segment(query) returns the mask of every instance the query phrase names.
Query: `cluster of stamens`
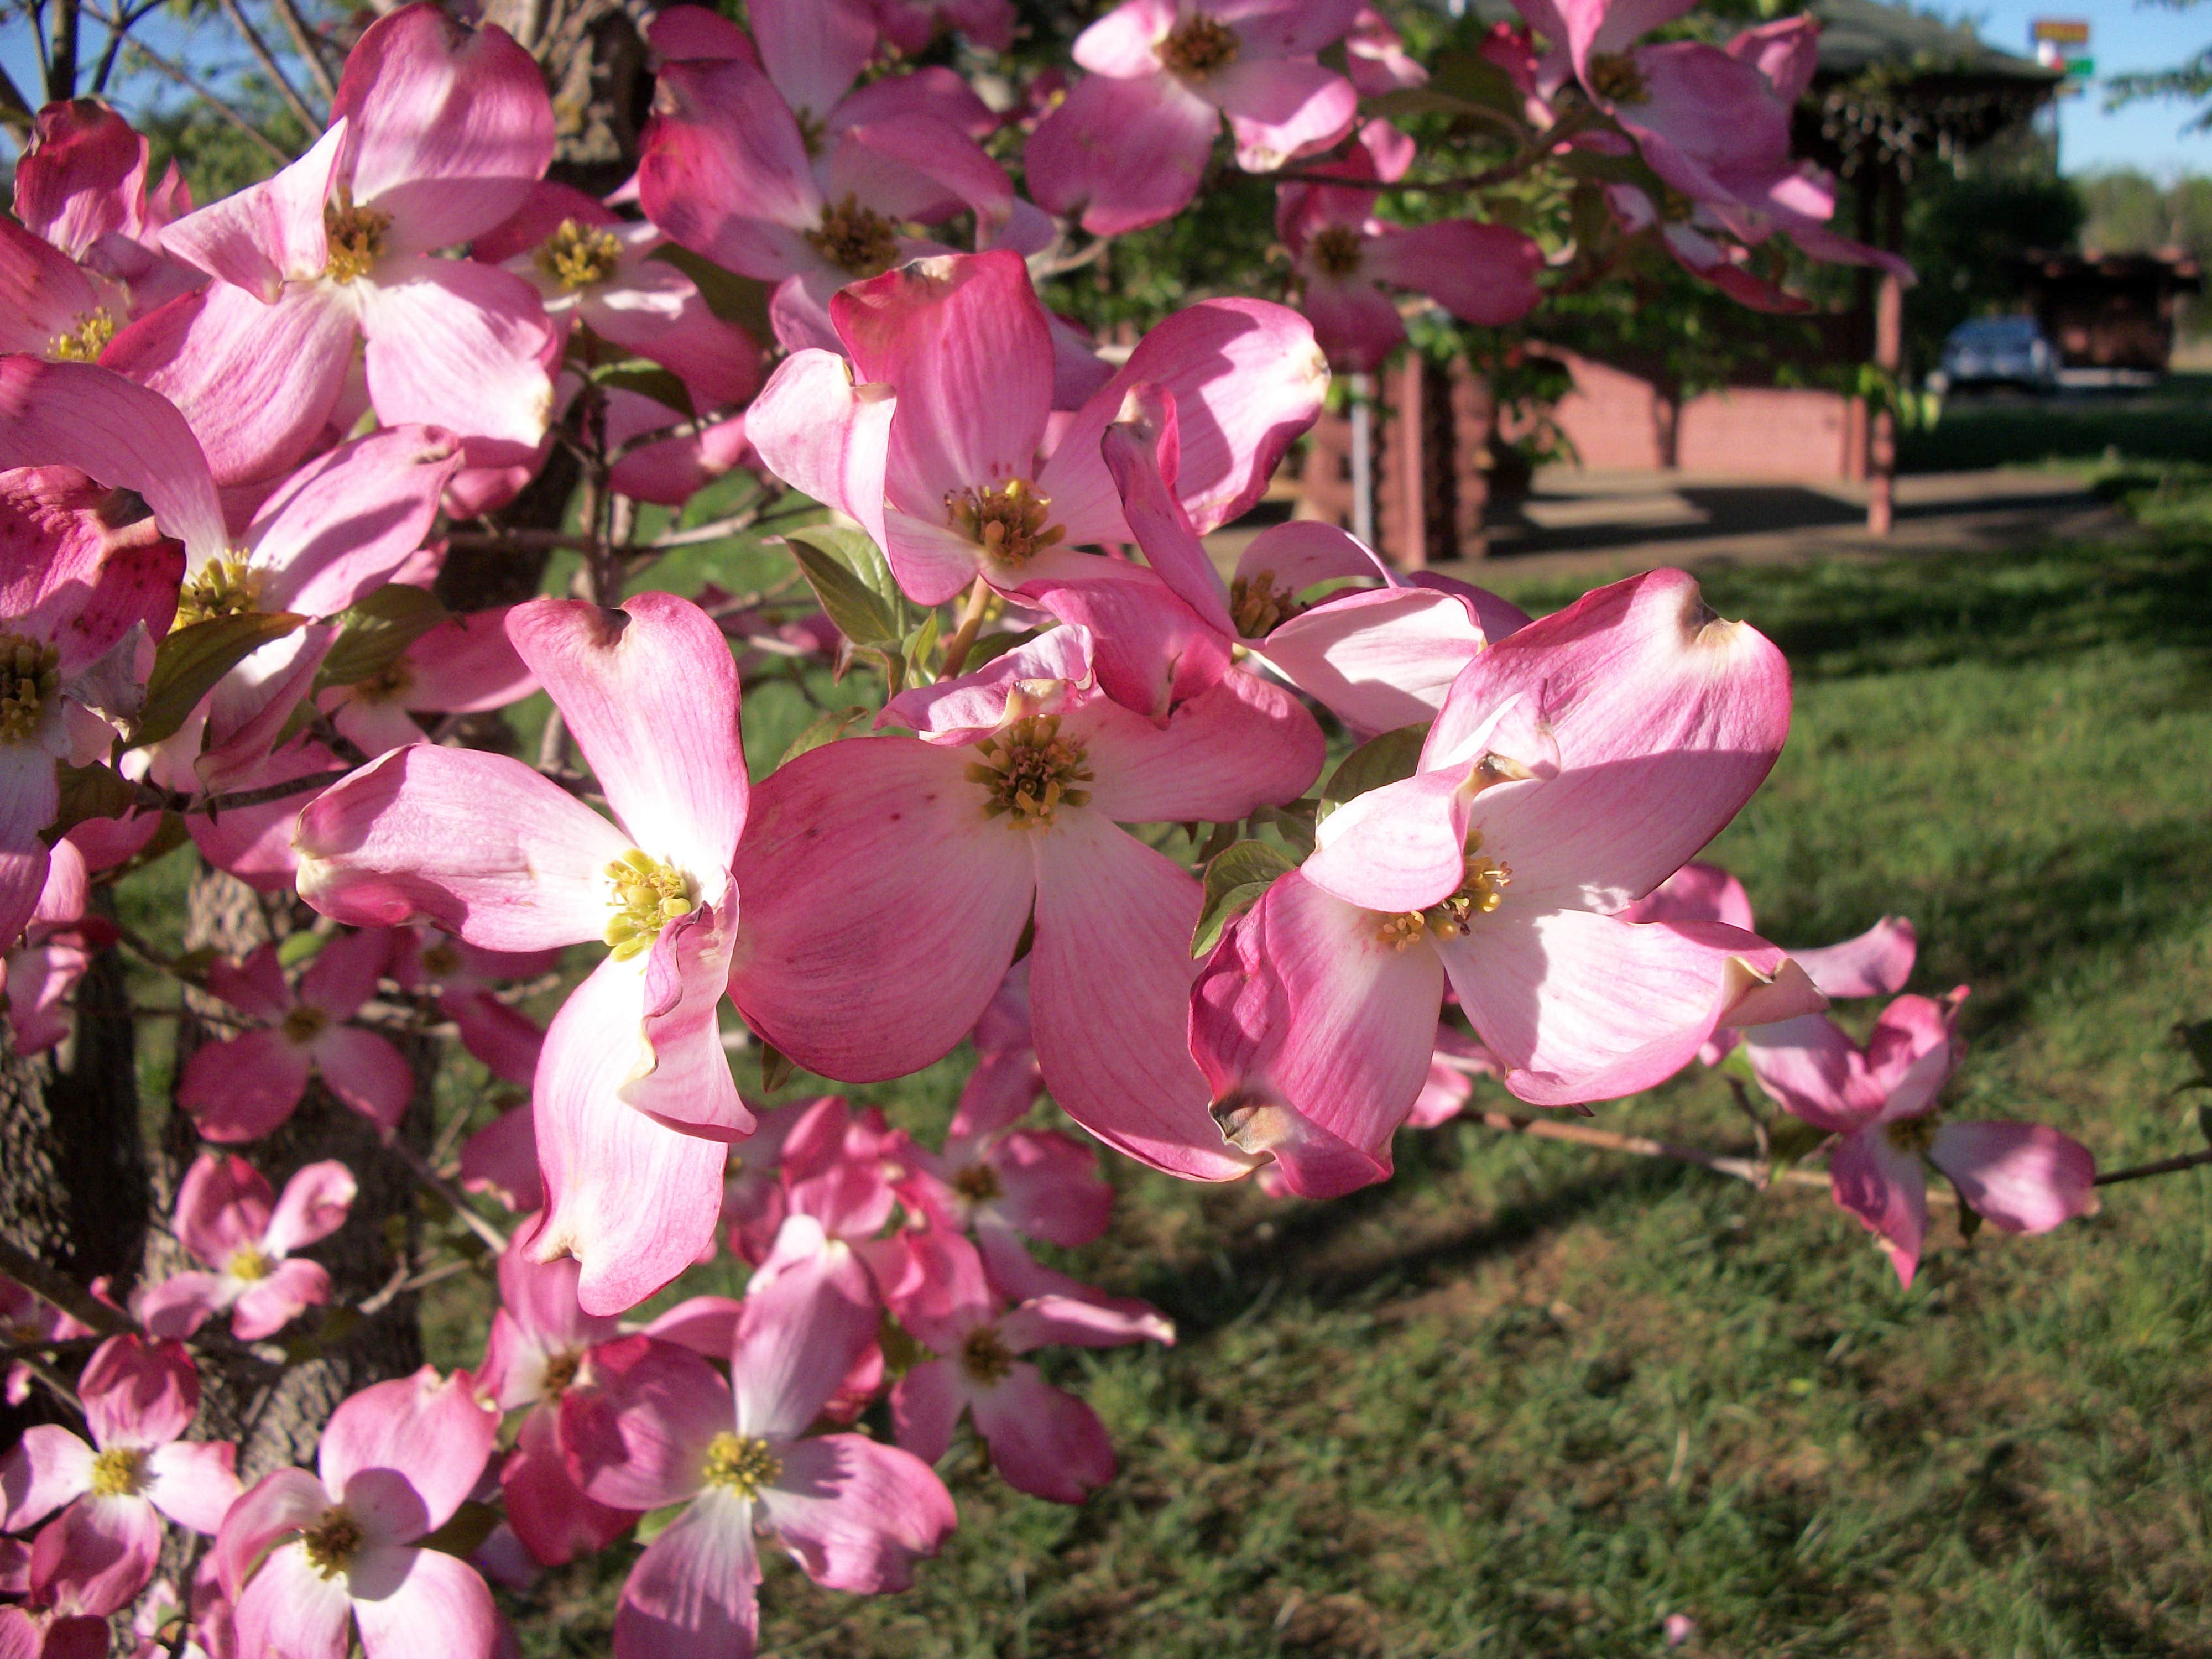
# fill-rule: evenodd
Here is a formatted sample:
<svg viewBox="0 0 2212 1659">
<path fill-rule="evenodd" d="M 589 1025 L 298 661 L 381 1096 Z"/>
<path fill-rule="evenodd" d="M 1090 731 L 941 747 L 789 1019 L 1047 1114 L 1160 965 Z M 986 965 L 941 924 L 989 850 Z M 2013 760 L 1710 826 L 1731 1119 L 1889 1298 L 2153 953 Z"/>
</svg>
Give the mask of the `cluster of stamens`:
<svg viewBox="0 0 2212 1659">
<path fill-rule="evenodd" d="M 250 565 L 246 555 L 235 553 L 210 561 L 184 583 L 179 594 L 174 625 L 180 628 L 218 617 L 247 614 L 258 610 L 263 574 Z"/>
<path fill-rule="evenodd" d="M 612 913 L 604 936 L 617 960 L 629 960 L 650 948 L 667 923 L 690 913 L 696 905 L 696 896 L 688 876 L 671 865 L 655 860 L 640 849 L 635 849 L 605 866 L 605 873 L 613 884 Z"/>
<path fill-rule="evenodd" d="M 975 747 L 976 760 L 966 766 L 965 776 L 986 787 L 985 816 L 1007 815 L 1014 828 L 1050 828 L 1060 805 L 1083 806 L 1091 793 L 1079 786 L 1093 781 L 1082 743 L 1059 736 L 1060 715 L 1034 715 L 1018 720 Z"/>
<path fill-rule="evenodd" d="M 1462 884 L 1449 896 L 1425 910 L 1393 914 L 1382 918 L 1377 937 L 1395 950 L 1402 951 L 1427 934 L 1441 941 L 1451 940 L 1467 933 L 1474 915 L 1493 913 L 1502 902 L 1503 890 L 1511 881 L 1510 869 L 1502 862 L 1476 855 L 1481 840 L 1478 833 L 1468 837 Z"/>
<path fill-rule="evenodd" d="M 961 1170 L 954 1178 L 953 1186 L 963 1197 L 973 1204 L 987 1203 L 1001 1196 L 1002 1187 L 997 1173 L 989 1164 L 979 1162 Z"/>
<path fill-rule="evenodd" d="M 1343 225 L 1327 225 L 1316 233 L 1309 246 L 1315 265 L 1326 276 L 1340 279 L 1348 277 L 1358 271 L 1362 260 L 1364 238 L 1355 228 Z"/>
<path fill-rule="evenodd" d="M 1645 101 L 1649 93 L 1644 76 L 1632 57 L 1617 53 L 1601 53 L 1591 56 L 1588 62 L 1587 76 L 1589 87 L 1597 98 L 1615 105 L 1633 105 Z"/>
<path fill-rule="evenodd" d="M 1910 1155 L 1924 1155 L 1931 1145 L 1937 1128 L 1937 1118 L 1936 1113 L 1929 1112 L 1918 1115 L 1899 1119 L 1886 1126 L 1887 1137 L 1893 1147 Z"/>
<path fill-rule="evenodd" d="M 368 273 L 383 255 L 385 234 L 391 222 L 391 216 L 374 210 L 326 203 L 324 212 L 327 251 L 326 277 L 334 283 L 349 283 Z"/>
<path fill-rule="evenodd" d="M 752 1498 L 763 1487 L 773 1484 L 781 1474 L 781 1464 L 764 1440 L 726 1432 L 716 1435 L 707 1449 L 701 1474 L 705 1484 L 734 1489 L 740 1497 Z"/>
<path fill-rule="evenodd" d="M 43 711 L 52 704 L 59 692 L 58 653 L 55 648 L 15 633 L 0 633 L 0 744 L 27 741 L 38 729 Z"/>
<path fill-rule="evenodd" d="M 105 1449 L 94 1457 L 90 1475 L 90 1492 L 96 1497 L 132 1496 L 140 1491 L 143 1480 L 147 1458 L 143 1449 L 119 1446 Z"/>
<path fill-rule="evenodd" d="M 1162 65 L 1171 73 L 1192 78 L 1205 78 L 1224 69 L 1236 59 L 1240 44 L 1233 29 L 1209 16 L 1198 14 L 1179 23 L 1156 48 Z"/>
<path fill-rule="evenodd" d="M 463 964 L 459 951 L 449 939 L 440 938 L 437 942 L 422 950 L 418 960 L 422 972 L 434 980 L 443 980 L 459 971 Z"/>
<path fill-rule="evenodd" d="M 403 657 L 394 660 L 379 672 L 353 686 L 352 694 L 356 700 L 366 703 L 382 704 L 397 701 L 412 686 L 413 671 Z"/>
<path fill-rule="evenodd" d="M 1064 538 L 1065 527 L 1050 522 L 1051 497 L 1040 494 L 1028 480 L 1016 477 L 1000 485 L 946 494 L 945 501 L 949 524 L 983 549 L 986 557 L 996 563 L 1020 567 L 1039 552 L 1057 544 Z"/>
<path fill-rule="evenodd" d="M 1292 590 L 1276 588 L 1274 573 L 1264 569 L 1249 577 L 1237 575 L 1231 583 L 1230 606 L 1232 620 L 1241 637 L 1260 639 L 1297 612 Z"/>
<path fill-rule="evenodd" d="M 330 1017 L 324 1010 L 307 1003 L 298 1003 L 287 1012 L 282 1022 L 283 1036 L 293 1043 L 304 1044 L 313 1042 L 329 1025 Z"/>
<path fill-rule="evenodd" d="M 54 360 L 89 362 L 96 362 L 106 344 L 112 340 L 118 329 L 114 319 L 104 307 L 79 316 L 76 328 L 58 332 L 50 342 L 47 355 Z"/>
<path fill-rule="evenodd" d="M 826 206 L 817 229 L 805 233 L 806 240 L 831 264 L 857 277 L 872 276 L 889 269 L 897 256 L 897 236 L 892 223 L 873 210 L 859 204 L 856 194 L 849 192 L 838 203 Z"/>
<path fill-rule="evenodd" d="M 581 1364 L 582 1354 L 579 1352 L 569 1350 L 550 1358 L 542 1375 L 539 1389 L 540 1396 L 545 1402 L 556 1404 L 574 1381 Z"/>
<path fill-rule="evenodd" d="M 982 1325 L 970 1331 L 963 1342 L 960 1358 L 963 1367 L 970 1377 L 987 1387 L 1002 1382 L 1011 1370 L 1015 1359 L 994 1326 Z"/>
<path fill-rule="evenodd" d="M 259 1249 L 249 1244 L 233 1253 L 225 1264 L 226 1273 L 232 1278 L 246 1283 L 258 1282 L 269 1277 L 272 1270 L 272 1263 Z"/>
<path fill-rule="evenodd" d="M 581 224 L 574 219 L 564 220 L 538 252 L 537 262 L 548 278 L 570 292 L 590 289 L 609 279 L 617 270 L 621 248 L 616 235 L 605 228 Z"/>
<path fill-rule="evenodd" d="M 300 1540 L 308 1563 L 326 1581 L 345 1570 L 366 1542 L 366 1534 L 359 1522 L 343 1508 L 333 1507 L 325 1510 L 315 1523 L 303 1530 Z"/>
</svg>

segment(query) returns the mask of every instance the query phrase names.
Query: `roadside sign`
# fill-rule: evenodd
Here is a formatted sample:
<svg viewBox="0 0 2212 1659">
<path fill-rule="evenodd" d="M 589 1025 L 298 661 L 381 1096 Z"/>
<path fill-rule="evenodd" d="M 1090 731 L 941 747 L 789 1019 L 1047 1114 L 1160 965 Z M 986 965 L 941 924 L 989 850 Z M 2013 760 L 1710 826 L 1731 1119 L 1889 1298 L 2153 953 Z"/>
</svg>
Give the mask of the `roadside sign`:
<svg viewBox="0 0 2212 1659">
<path fill-rule="evenodd" d="M 2039 46 L 2047 43 L 2054 46 L 2087 47 L 2090 40 L 2090 24 L 2085 20 L 2039 18 L 2031 22 L 2030 44 Z"/>
</svg>

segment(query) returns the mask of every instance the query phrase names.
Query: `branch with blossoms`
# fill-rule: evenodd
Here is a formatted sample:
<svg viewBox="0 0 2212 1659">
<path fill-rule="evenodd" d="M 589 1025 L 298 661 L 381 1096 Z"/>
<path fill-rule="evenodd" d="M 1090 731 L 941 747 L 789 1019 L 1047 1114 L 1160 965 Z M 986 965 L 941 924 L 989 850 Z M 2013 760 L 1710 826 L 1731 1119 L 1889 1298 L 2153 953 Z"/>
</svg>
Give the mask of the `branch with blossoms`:
<svg viewBox="0 0 2212 1659">
<path fill-rule="evenodd" d="M 607 1550 L 627 1561 L 612 1644 L 620 1659 L 755 1649 L 763 1538 L 830 1589 L 895 1593 L 944 1542 L 973 1480 L 1077 1504 L 1116 1476 L 1106 1427 L 1035 1355 L 1175 1339 L 1168 1319 L 1064 1270 L 1113 1224 L 1098 1146 L 1172 1176 L 1322 1202 L 1389 1178 L 1395 1134 L 1453 1117 L 1753 1180 L 1826 1186 L 1911 1280 L 1931 1201 L 2030 1234 L 2095 1209 L 2090 1153 L 2046 1127 L 1951 1121 L 1960 1000 L 1905 994 L 1917 943 L 1903 921 L 1810 951 L 1763 939 L 1740 885 L 1694 858 L 1761 785 L 1789 732 L 1790 670 L 1771 641 L 1713 615 L 1682 572 L 1634 576 L 1541 618 L 1449 576 L 1402 574 L 1332 524 L 1269 527 L 1225 569 L 1206 538 L 1249 512 L 1322 408 L 1333 370 L 1371 370 L 1405 340 L 1400 289 L 1498 326 L 1607 274 L 1639 238 L 1747 305 L 1792 309 L 1762 249 L 1881 260 L 1828 231 L 1833 185 L 1788 154 L 1788 112 L 1811 71 L 1812 25 L 1792 19 L 1715 45 L 1644 39 L 1654 9 L 1532 0 L 1470 54 L 1419 64 L 1382 16 L 1342 0 L 1132 0 L 1091 24 L 1049 75 L 979 87 L 913 58 L 949 27 L 982 53 L 1014 41 L 1006 0 L 750 0 L 748 30 L 692 5 L 649 18 L 655 94 L 630 181 L 603 200 L 551 178 L 557 126 L 543 69 L 512 38 L 417 3 L 368 22 L 331 81 L 289 3 L 276 15 L 329 120 L 273 177 L 202 207 L 112 108 L 70 100 L 40 111 L 0 239 L 13 305 L 0 322 L 0 915 L 14 1051 L 40 1055 L 130 1012 L 77 994 L 118 943 L 191 1014 L 164 1138 L 185 1149 L 140 1270 L 86 1284 L 21 1245 L 0 1170 L 8 1398 L 47 1410 L 0 1458 L 0 1530 L 30 1540 L 0 1619 L 9 1652 L 67 1654 L 128 1611 L 144 1653 L 489 1657 L 508 1640 L 492 1589 Z M 1107 355 L 1037 289 L 1198 200 L 1226 125 L 1229 166 L 1272 180 L 1298 307 L 1239 293 L 1199 299 Z M 471 1274 L 497 1291 L 479 1365 L 372 1380 L 320 1423 L 313 1468 L 249 1455 L 276 1383 L 418 1291 Z M 117 921 L 110 892 L 186 848 L 253 894 L 261 933 L 183 951 Z M 1716 1066 L 1753 1121 L 1753 1158 L 1611 1129 L 1575 1115 Z M 815 1086 L 902 1079 L 960 1051 L 973 1063 L 941 1137 Z M 644 588 L 680 550 L 744 553 L 781 573 L 685 594 Z M 743 719 L 777 684 L 819 713 L 769 767 L 747 763 Z M 467 570 L 543 595 L 554 555 L 575 559 L 568 596 L 457 609 Z M 1463 216 L 1398 224 L 1378 203 L 1468 196 Z M 1832 1000 L 1888 998 L 1863 1042 L 1827 1017 Z M 367 1278 L 335 1270 L 347 1231 L 382 1241 Z M 178 1582 L 154 1582 L 171 1526 L 196 1536 Z M 544 695 L 533 762 L 510 714 Z"/>
</svg>

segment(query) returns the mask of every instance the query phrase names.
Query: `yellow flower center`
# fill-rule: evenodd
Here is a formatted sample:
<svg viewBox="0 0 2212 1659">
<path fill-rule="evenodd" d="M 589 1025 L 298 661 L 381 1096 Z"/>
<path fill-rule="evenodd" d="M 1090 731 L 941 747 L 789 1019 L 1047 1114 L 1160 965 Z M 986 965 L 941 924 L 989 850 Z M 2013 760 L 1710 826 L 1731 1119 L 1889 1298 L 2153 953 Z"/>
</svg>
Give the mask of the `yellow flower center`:
<svg viewBox="0 0 2212 1659">
<path fill-rule="evenodd" d="M 404 659 L 396 659 L 386 667 L 352 688 L 354 697 L 362 702 L 373 704 L 382 704 L 399 700 L 411 686 L 414 672 Z"/>
<path fill-rule="evenodd" d="M 609 229 L 565 219 L 538 252 L 537 262 L 548 278 L 571 292 L 590 289 L 611 278 L 617 269 L 621 250 L 619 241 Z"/>
<path fill-rule="evenodd" d="M 726 1432 L 717 1435 L 708 1447 L 702 1472 L 705 1484 L 733 1489 L 739 1496 L 750 1498 L 780 1478 L 781 1465 L 765 1441 Z"/>
<path fill-rule="evenodd" d="M 317 1522 L 302 1532 L 301 1540 L 308 1562 L 326 1581 L 347 1569 L 367 1540 L 360 1522 L 343 1508 L 335 1506 L 325 1511 Z"/>
<path fill-rule="evenodd" d="M 349 283 L 368 273 L 383 255 L 385 234 L 391 222 L 390 216 L 375 210 L 326 203 L 324 214 L 328 255 L 325 275 L 333 283 Z"/>
<path fill-rule="evenodd" d="M 1232 29 L 1212 17 L 1198 15 L 1182 21 L 1158 47 L 1162 65 L 1173 73 L 1190 78 L 1205 78 L 1229 66 L 1237 56 L 1239 42 Z"/>
<path fill-rule="evenodd" d="M 211 560 L 185 580 L 180 591 L 174 625 L 180 628 L 215 618 L 251 613 L 257 611 L 264 574 L 251 566 L 245 553 L 236 552 Z"/>
<path fill-rule="evenodd" d="M 963 1340 L 960 1357 L 961 1364 L 969 1376 L 987 1387 L 1002 1382 L 1011 1370 L 1015 1360 L 994 1327 L 985 1325 L 972 1330 Z"/>
<path fill-rule="evenodd" d="M 1091 792 L 1078 786 L 1093 781 L 1083 743 L 1059 736 L 1060 715 L 1020 719 L 975 747 L 976 760 L 967 765 L 965 776 L 985 787 L 985 817 L 1009 816 L 1012 825 L 1018 829 L 1050 828 L 1061 805 L 1079 807 L 1087 804 Z"/>
<path fill-rule="evenodd" d="M 582 1357 L 580 1352 L 570 1351 L 556 1355 L 548 1361 L 542 1377 L 539 1392 L 542 1399 L 550 1403 L 556 1403 L 574 1381 L 580 1369 Z"/>
<path fill-rule="evenodd" d="M 1632 105 L 1644 102 L 1649 96 L 1645 79 L 1632 58 L 1626 54 L 1602 53 L 1592 55 L 1588 63 L 1588 82 L 1594 94 L 1601 100 L 1617 105 Z"/>
<path fill-rule="evenodd" d="M 892 224 L 872 209 L 860 205 L 854 193 L 848 192 L 841 202 L 825 207 L 818 228 L 805 234 L 806 240 L 831 264 L 857 277 L 873 276 L 889 269 L 897 257 L 897 238 Z"/>
<path fill-rule="evenodd" d="M 1431 931 L 1440 942 L 1465 934 L 1474 915 L 1493 913 L 1502 902 L 1503 890 L 1512 880 L 1510 867 L 1498 861 L 1476 855 L 1482 842 L 1479 834 L 1469 835 L 1462 883 L 1451 896 L 1423 911 L 1384 915 L 1378 928 L 1378 939 L 1401 952 Z"/>
<path fill-rule="evenodd" d="M 1886 1126 L 1886 1133 L 1892 1146 L 1900 1151 L 1911 1155 L 1924 1155 L 1931 1144 L 1937 1128 L 1936 1114 L 1931 1112 L 1899 1120 Z"/>
<path fill-rule="evenodd" d="M 1290 589 L 1277 590 L 1273 572 L 1265 569 L 1249 577 L 1237 576 L 1231 580 L 1230 603 L 1232 619 L 1240 635 L 1248 638 L 1261 638 L 1297 612 L 1293 594 Z"/>
<path fill-rule="evenodd" d="M 1314 236 L 1310 248 L 1316 265 L 1328 276 L 1341 279 L 1357 273 L 1361 264 L 1364 239 L 1355 228 L 1342 225 L 1327 225 Z"/>
<path fill-rule="evenodd" d="M 612 884 L 611 914 L 604 938 L 617 960 L 628 960 L 650 949 L 666 923 L 688 914 L 696 908 L 696 895 L 689 877 L 669 864 L 656 860 L 637 848 L 605 866 L 605 872 Z"/>
<path fill-rule="evenodd" d="M 257 1282 L 266 1279 L 272 1270 L 272 1263 L 257 1247 L 246 1246 L 234 1253 L 226 1264 L 225 1271 L 229 1277 L 246 1282 Z"/>
<path fill-rule="evenodd" d="M 310 1004 L 301 1003 L 294 1006 L 284 1016 L 281 1028 L 285 1038 L 297 1045 L 313 1042 L 329 1024 L 331 1017 L 323 1010 Z"/>
<path fill-rule="evenodd" d="M 0 745 L 29 741 L 40 725 L 42 714 L 57 699 L 59 684 L 58 649 L 21 635 L 0 632 Z"/>
<path fill-rule="evenodd" d="M 118 330 L 112 316 L 103 307 L 78 316 L 76 328 L 57 334 L 50 343 L 47 354 L 50 358 L 60 361 L 94 362 Z"/>
<path fill-rule="evenodd" d="M 90 1480 L 90 1492 L 98 1498 L 136 1495 L 142 1488 L 147 1459 L 143 1450 L 127 1447 L 113 1447 L 100 1451 L 93 1461 Z"/>
<path fill-rule="evenodd" d="M 976 1163 L 960 1170 L 953 1181 L 954 1188 L 971 1203 L 985 1203 L 1000 1197 L 1003 1188 L 996 1171 L 988 1164 Z"/>
<path fill-rule="evenodd" d="M 983 549 L 987 557 L 998 563 L 1020 568 L 1041 550 L 1058 544 L 1065 535 L 1064 527 L 1049 522 L 1051 501 L 1026 479 L 1016 478 L 999 486 L 968 489 L 945 496 L 948 523 Z"/>
</svg>

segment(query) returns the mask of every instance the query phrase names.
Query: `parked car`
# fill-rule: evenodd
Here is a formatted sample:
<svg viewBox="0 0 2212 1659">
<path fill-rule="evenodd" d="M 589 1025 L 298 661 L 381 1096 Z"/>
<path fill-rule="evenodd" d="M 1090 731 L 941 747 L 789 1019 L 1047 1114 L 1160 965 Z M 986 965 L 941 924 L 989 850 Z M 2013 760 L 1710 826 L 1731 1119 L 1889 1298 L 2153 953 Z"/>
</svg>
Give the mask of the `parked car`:
<svg viewBox="0 0 2212 1659">
<path fill-rule="evenodd" d="M 2008 385 L 2039 392 L 2051 390 L 2058 384 L 2058 353 L 2031 316 L 1977 319 L 1958 325 L 1947 338 L 1939 366 L 1940 390 L 1948 391 L 1972 386 Z"/>
</svg>

